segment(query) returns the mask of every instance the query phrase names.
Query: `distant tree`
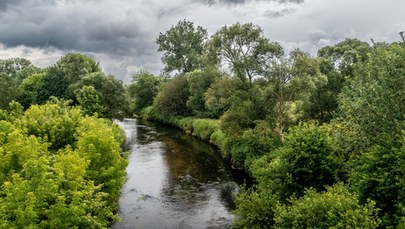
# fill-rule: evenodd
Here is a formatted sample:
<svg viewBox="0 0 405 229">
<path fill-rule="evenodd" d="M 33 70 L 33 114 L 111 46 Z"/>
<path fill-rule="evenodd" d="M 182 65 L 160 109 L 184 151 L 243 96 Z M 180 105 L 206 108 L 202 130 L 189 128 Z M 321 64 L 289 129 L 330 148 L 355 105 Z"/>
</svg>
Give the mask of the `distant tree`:
<svg viewBox="0 0 405 229">
<path fill-rule="evenodd" d="M 207 107 L 205 103 L 205 93 L 216 80 L 222 77 L 222 74 L 216 71 L 205 69 L 207 70 L 198 70 L 191 72 L 186 75 L 188 80 L 189 88 L 190 92 L 190 96 L 187 101 L 187 106 L 193 111 L 193 115 L 200 117 L 213 117 L 216 115 L 209 112 Z"/>
<path fill-rule="evenodd" d="M 266 77 L 268 81 L 268 84 L 266 92 L 269 101 L 268 104 L 274 104 L 274 107 L 270 107 L 270 113 L 274 115 L 275 119 L 275 130 L 280 136 L 281 140 L 283 140 L 285 131 L 292 123 L 296 123 L 304 117 L 305 107 L 310 106 L 310 97 L 317 89 L 327 83 L 327 78 L 319 71 L 319 62 L 300 50 L 293 50 L 289 56 L 279 58 L 278 61 L 276 61 L 267 66 L 267 72 Z"/>
<path fill-rule="evenodd" d="M 163 52 L 162 62 L 165 64 L 164 71 L 166 73 L 178 73 L 183 74 L 201 68 L 201 55 L 204 49 L 204 45 L 207 39 L 207 31 L 200 26 L 195 27 L 193 22 L 182 20 L 184 21 L 179 21 L 177 25 L 173 26 L 167 31 L 164 33 L 160 33 L 156 41 L 159 47 L 157 51 Z"/>
<path fill-rule="evenodd" d="M 105 107 L 105 111 L 103 116 L 110 118 L 124 118 L 128 114 L 129 110 L 129 103 L 127 93 L 121 81 L 115 79 L 115 77 L 110 75 L 108 76 L 101 72 L 95 72 L 82 77 L 76 84 L 71 85 L 70 89 L 76 94 L 81 90 L 83 86 L 92 86 L 98 93 L 100 97 L 101 106 Z"/>
<path fill-rule="evenodd" d="M 17 87 L 15 84 L 14 80 L 9 76 L 3 73 L 0 73 L 0 109 L 8 109 L 8 105 L 11 101 L 16 99 L 18 95 Z"/>
<path fill-rule="evenodd" d="M 127 90 L 132 99 L 134 99 L 134 110 L 139 111 L 144 108 L 153 104 L 153 100 L 156 96 L 161 85 L 164 79 L 161 77 L 155 76 L 148 72 L 141 71 L 137 73 L 133 76 L 132 84 L 128 85 Z"/>
<path fill-rule="evenodd" d="M 23 58 L 10 58 L 12 59 L 0 60 L 0 73 L 3 73 L 11 77 L 15 77 L 17 75 L 19 71 L 29 67 L 32 67 L 32 65 L 31 61 L 28 60 Z"/>
<path fill-rule="evenodd" d="M 164 85 L 162 89 L 156 97 L 154 101 L 153 106 L 154 110 L 160 114 L 166 116 L 185 116 L 190 115 L 191 111 L 187 106 L 187 101 L 190 95 L 188 82 L 186 77 L 183 75 L 181 75 L 172 79 Z"/>
<path fill-rule="evenodd" d="M 209 44 L 211 52 L 214 52 L 210 56 L 214 58 L 218 58 L 221 63 L 231 69 L 233 74 L 244 82 L 247 83 L 252 83 L 253 78 L 256 76 L 263 76 L 264 66 L 272 59 L 283 54 L 283 49 L 279 44 L 272 42 L 263 36 L 262 29 L 258 26 L 251 24 L 252 23 L 244 24 L 237 23 L 230 26 L 224 26 L 212 36 Z"/>
<path fill-rule="evenodd" d="M 101 70 L 98 63 L 91 58 L 83 54 L 77 53 L 68 53 L 61 58 L 55 65 L 62 73 L 66 79 L 69 84 L 75 83 L 82 77 L 90 73 L 96 72 L 100 72 Z"/>
<path fill-rule="evenodd" d="M 328 46 L 321 48 L 318 52 L 321 73 L 327 76 L 328 81 L 327 84 L 317 88 L 317 89 L 311 96 L 309 106 L 306 107 L 306 113 L 309 118 L 317 119 L 323 122 L 327 122 L 337 115 L 339 109 L 338 100 L 338 96 L 344 86 L 346 81 L 354 77 L 353 72 L 355 65 L 364 62 L 368 59 L 368 53 L 372 50 L 368 43 L 355 39 L 347 39 L 333 46 Z"/>
</svg>

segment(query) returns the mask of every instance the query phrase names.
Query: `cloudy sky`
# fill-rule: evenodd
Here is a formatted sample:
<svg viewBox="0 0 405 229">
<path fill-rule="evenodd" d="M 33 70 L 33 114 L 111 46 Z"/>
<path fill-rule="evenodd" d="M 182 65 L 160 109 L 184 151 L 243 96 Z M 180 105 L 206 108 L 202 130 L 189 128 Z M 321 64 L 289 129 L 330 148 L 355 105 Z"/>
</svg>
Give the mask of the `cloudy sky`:
<svg viewBox="0 0 405 229">
<path fill-rule="evenodd" d="M 392 42 L 400 39 L 398 33 L 405 30 L 405 0 L 230 0 L 68 0 L 0 0 L 0 59 L 15 57 L 23 57 L 31 60 L 36 66 L 45 67 L 53 64 L 66 52 L 79 52 L 84 53 L 96 59 L 107 73 L 112 74 L 126 82 L 130 80 L 130 75 L 142 69 L 158 74 L 163 66 L 160 61 L 161 53 L 157 53 L 157 47 L 154 42 L 159 33 L 165 31 L 180 20 L 186 19 L 204 27 L 212 34 L 224 25 L 230 25 L 236 22 L 246 23 L 251 22 L 260 26 L 270 40 L 279 42 L 288 50 L 300 48 L 314 55 L 319 47 L 336 43 L 346 38 L 358 38 L 368 42 L 372 38 L 376 41 Z"/>
</svg>

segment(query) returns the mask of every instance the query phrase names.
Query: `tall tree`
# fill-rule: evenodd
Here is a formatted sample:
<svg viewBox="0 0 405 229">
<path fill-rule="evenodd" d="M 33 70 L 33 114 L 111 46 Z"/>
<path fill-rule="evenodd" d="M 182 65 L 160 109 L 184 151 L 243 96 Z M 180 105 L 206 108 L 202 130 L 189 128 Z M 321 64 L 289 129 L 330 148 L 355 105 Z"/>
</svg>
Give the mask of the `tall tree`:
<svg viewBox="0 0 405 229">
<path fill-rule="evenodd" d="M 201 55 L 204 49 L 204 45 L 207 39 L 207 30 L 200 26 L 195 27 L 192 22 L 184 20 L 178 22 L 178 24 L 172 27 L 164 33 L 160 33 L 156 41 L 159 47 L 157 51 L 163 52 L 162 62 L 165 64 L 164 71 L 166 73 L 178 73 L 183 74 L 201 68 Z"/>
<path fill-rule="evenodd" d="M 264 68 L 269 61 L 283 54 L 283 48 L 278 44 L 270 41 L 264 37 L 262 30 L 259 26 L 251 24 L 252 23 L 244 24 L 237 23 L 230 26 L 225 26 L 223 27 L 213 35 L 210 41 L 210 51 L 215 53 L 209 56 L 220 59 L 221 65 L 229 67 L 235 76 L 246 82 L 252 83 L 253 77 L 263 75 Z"/>
</svg>

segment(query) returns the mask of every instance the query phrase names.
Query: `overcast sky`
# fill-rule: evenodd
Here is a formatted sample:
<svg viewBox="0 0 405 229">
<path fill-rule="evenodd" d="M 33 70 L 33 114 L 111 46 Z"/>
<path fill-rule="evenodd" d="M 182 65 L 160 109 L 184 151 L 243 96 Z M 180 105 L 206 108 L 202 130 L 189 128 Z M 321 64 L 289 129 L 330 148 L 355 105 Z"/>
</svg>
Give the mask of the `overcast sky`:
<svg viewBox="0 0 405 229">
<path fill-rule="evenodd" d="M 186 19 L 204 27 L 212 34 L 224 25 L 230 25 L 236 22 L 246 23 L 251 22 L 260 26 L 270 40 L 280 42 L 286 50 L 298 48 L 315 55 L 318 48 L 339 42 L 345 38 L 357 38 L 369 42 L 372 37 L 376 41 L 392 42 L 400 39 L 398 33 L 405 30 L 405 0 L 399 0 L 203 0 L 37 0 L 0 0 L 0 59 L 15 57 L 23 57 L 31 60 L 36 66 L 45 67 L 53 64 L 66 52 L 82 52 L 97 60 L 108 74 L 112 74 L 126 82 L 130 80 L 130 75 L 142 69 L 158 74 L 162 67 L 155 40 L 159 33 L 165 31 L 180 20 Z"/>
</svg>

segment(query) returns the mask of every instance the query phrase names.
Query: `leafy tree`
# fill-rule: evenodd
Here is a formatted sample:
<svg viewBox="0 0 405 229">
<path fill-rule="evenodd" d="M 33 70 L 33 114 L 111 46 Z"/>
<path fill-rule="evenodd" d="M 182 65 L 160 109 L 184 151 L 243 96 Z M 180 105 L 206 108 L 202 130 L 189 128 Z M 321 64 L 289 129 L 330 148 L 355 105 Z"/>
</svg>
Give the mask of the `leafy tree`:
<svg viewBox="0 0 405 229">
<path fill-rule="evenodd" d="M 294 195 L 298 197 L 302 196 L 305 188 L 313 188 L 318 191 L 325 190 L 324 185 L 331 185 L 339 181 L 340 169 L 342 162 L 340 158 L 335 154 L 336 150 L 333 145 L 331 139 L 325 130 L 313 124 L 302 124 L 299 126 L 291 128 L 288 134 L 284 145 L 259 159 L 252 165 L 252 173 L 262 187 L 268 189 L 278 196 L 280 200 L 285 200 Z"/>
<path fill-rule="evenodd" d="M 313 94 L 315 90 L 326 83 L 327 79 L 323 76 L 319 70 L 319 64 L 316 59 L 312 59 L 309 55 L 299 50 L 294 50 L 289 56 L 281 58 L 277 61 L 272 63 L 268 68 L 267 72 L 268 86 L 267 93 L 268 99 L 274 103 L 271 113 L 274 114 L 276 126 L 275 129 L 279 134 L 282 141 L 284 140 L 284 133 L 290 124 L 298 121 L 304 117 L 304 108 L 309 105 L 311 95 Z"/>
<path fill-rule="evenodd" d="M 17 88 L 12 78 L 3 73 L 0 73 L 0 109 L 6 109 L 8 108 L 8 104 L 13 100 L 17 98 Z"/>
<path fill-rule="evenodd" d="M 20 95 L 19 101 L 23 106 L 27 108 L 32 104 L 37 104 L 43 100 L 42 96 L 42 90 L 44 90 L 45 86 L 45 82 L 46 73 L 35 73 L 24 79 L 19 88 L 21 92 L 21 97 Z"/>
<path fill-rule="evenodd" d="M 2 73 L 12 78 L 15 84 L 18 85 L 27 77 L 32 74 L 38 71 L 39 71 L 39 69 L 33 66 L 31 62 L 31 61 L 28 60 L 23 58 L 10 58 L 12 59 L 0 60 L 0 73 Z"/>
<path fill-rule="evenodd" d="M 54 103 L 50 102 L 42 106 L 34 105 L 29 108 L 21 119 L 21 126 L 27 130 L 27 134 L 47 139 L 50 144 L 49 149 L 55 151 L 69 145 L 73 146 L 76 140 L 75 131 L 79 124 L 79 121 L 82 117 L 80 109 L 60 109 L 68 107 L 67 106 L 66 102 L 60 102 Z"/>
<path fill-rule="evenodd" d="M 215 80 L 215 81 L 207 90 L 204 95 L 205 99 L 205 104 L 210 113 L 212 113 L 214 117 L 219 117 L 232 106 L 232 104 L 240 98 L 241 98 L 240 94 L 246 95 L 238 89 L 241 87 L 241 83 L 239 79 L 235 78 L 223 77 Z"/>
<path fill-rule="evenodd" d="M 405 201 L 405 197 L 404 193 L 405 187 L 405 182 L 404 178 L 405 174 L 405 134 L 403 132 L 399 147 L 375 145 L 351 161 L 353 169 L 350 175 L 350 183 L 352 187 L 360 196 L 360 200 L 364 202 L 369 199 L 371 199 L 376 202 L 376 206 L 381 209 L 380 214 L 384 227 L 398 227 L 401 222 L 403 223 L 404 212 L 403 208 Z"/>
<path fill-rule="evenodd" d="M 158 93 L 159 88 L 163 82 L 163 78 L 155 76 L 149 72 L 145 72 L 141 71 L 134 75 L 132 83 L 128 86 L 127 90 L 132 99 L 133 98 L 135 103 L 134 108 L 135 111 L 139 111 L 143 108 L 152 105 L 154 99 Z"/>
<path fill-rule="evenodd" d="M 129 106 L 129 102 L 126 90 L 122 84 L 122 82 L 116 79 L 112 75 L 107 76 L 101 72 L 95 72 L 87 75 L 83 77 L 75 84 L 70 87 L 76 94 L 80 91 L 83 86 L 91 86 L 98 92 L 100 97 L 101 103 L 100 105 L 105 107 L 105 111 L 102 115 L 109 118 L 121 118 L 125 117 L 128 112 Z"/>
<path fill-rule="evenodd" d="M 186 106 L 187 102 L 190 95 L 188 82 L 186 76 L 182 75 L 172 79 L 164 85 L 162 89 L 156 97 L 153 104 L 153 107 L 155 111 L 164 116 L 186 116 L 190 114 L 190 109 Z"/>
<path fill-rule="evenodd" d="M 324 58 L 332 62 L 334 68 L 340 73 L 340 75 L 344 77 L 347 76 L 349 77 L 353 75 L 353 68 L 356 63 L 360 63 L 365 62 L 368 58 L 368 54 L 371 50 L 370 45 L 366 42 L 361 41 L 357 39 L 347 39 L 333 46 L 327 46 L 319 49 L 318 54 L 319 57 Z"/>
<path fill-rule="evenodd" d="M 200 26 L 195 27 L 193 22 L 182 20 L 184 21 L 179 21 L 177 25 L 173 26 L 163 34 L 161 32 L 155 42 L 159 45 L 158 51 L 163 52 L 162 62 L 165 64 L 164 71 L 166 73 L 176 72 L 182 74 L 201 68 L 201 55 L 204 49 L 204 45 L 207 39 L 207 31 Z"/>
<path fill-rule="evenodd" d="M 305 195 L 301 198 L 292 198 L 289 205 L 283 205 L 279 204 L 275 209 L 275 214 L 274 219 L 275 223 L 274 228 L 377 228 L 379 224 L 379 220 L 377 217 L 377 210 L 374 205 L 376 203 L 370 202 L 365 205 L 361 205 L 358 200 L 356 195 L 352 194 L 343 184 L 338 184 L 331 187 L 328 187 L 326 191 L 318 193 L 313 189 L 306 190 Z"/>
<path fill-rule="evenodd" d="M 277 195 L 272 194 L 271 190 L 268 189 L 260 191 L 252 189 L 248 189 L 246 190 L 242 190 L 238 195 L 236 199 L 237 209 L 233 212 L 238 216 L 234 222 L 235 228 L 272 228 L 274 224 L 274 211 L 278 203 Z"/>
<path fill-rule="evenodd" d="M 197 70 L 187 74 L 188 82 L 190 91 L 190 95 L 187 101 L 187 106 L 192 110 L 194 115 L 200 117 L 212 117 L 213 115 L 208 110 L 205 103 L 205 94 L 208 89 L 216 80 L 222 77 L 222 76 L 219 72 L 210 70 Z"/>
<path fill-rule="evenodd" d="M 91 58 L 85 55 L 78 53 L 69 53 L 64 56 L 56 63 L 55 67 L 62 72 L 68 83 L 68 84 L 72 84 L 77 82 L 80 78 L 90 73 L 101 72 L 101 68 L 100 68 L 98 63 Z"/>
<path fill-rule="evenodd" d="M 210 50 L 215 53 L 210 55 L 217 58 L 231 69 L 234 75 L 246 83 L 252 83 L 253 78 L 256 76 L 263 76 L 264 68 L 269 61 L 283 54 L 283 50 L 279 44 L 271 42 L 263 36 L 262 29 L 259 27 L 250 23 L 244 24 L 237 23 L 230 26 L 224 26 L 212 36 L 209 44 L 210 46 Z"/>
<path fill-rule="evenodd" d="M 87 117 L 82 119 L 78 128 L 77 129 L 77 137 L 78 139 L 76 144 L 77 152 L 80 156 L 90 161 L 90 163 L 86 171 L 86 177 L 94 182 L 95 185 L 102 185 L 101 191 L 110 194 L 107 198 L 108 204 L 116 209 L 117 205 L 116 201 L 120 195 L 120 189 L 124 183 L 125 177 L 126 160 L 121 155 L 121 150 L 120 146 L 121 142 L 117 141 L 118 129 L 114 129 L 109 126 L 108 122 L 92 117 Z"/>
<path fill-rule="evenodd" d="M 365 63 L 357 64 L 354 73 L 354 77 L 344 89 L 339 99 L 339 103 L 345 120 L 353 129 L 358 137 L 355 147 L 358 151 L 374 144 L 385 146 L 395 146 L 401 140 L 402 132 L 405 128 L 405 67 L 402 62 L 405 57 L 405 46 L 395 43 L 390 45 L 383 45 L 375 47 L 369 56 L 369 60 Z"/>
<path fill-rule="evenodd" d="M 103 114 L 105 112 L 105 108 L 102 104 L 100 98 L 101 96 L 99 92 L 97 92 L 93 86 L 83 86 L 81 90 L 77 93 L 77 99 L 80 105 L 81 109 L 85 115 L 94 115 L 95 113 L 99 114 Z"/>
</svg>

